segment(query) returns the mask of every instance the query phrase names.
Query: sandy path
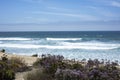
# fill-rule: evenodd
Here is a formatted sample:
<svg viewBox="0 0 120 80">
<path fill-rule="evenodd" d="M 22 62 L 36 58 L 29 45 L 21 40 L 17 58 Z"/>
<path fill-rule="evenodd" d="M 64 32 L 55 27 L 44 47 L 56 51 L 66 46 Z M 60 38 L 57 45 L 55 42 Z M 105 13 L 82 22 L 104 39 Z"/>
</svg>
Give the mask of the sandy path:
<svg viewBox="0 0 120 80">
<path fill-rule="evenodd" d="M 31 71 L 21 72 L 16 73 L 15 80 L 24 80 L 24 76 L 28 73 L 33 72 L 38 69 L 33 68 Z"/>
<path fill-rule="evenodd" d="M 34 57 L 23 55 L 10 54 L 6 54 L 7 56 L 9 60 L 10 58 L 15 57 L 22 58 L 28 66 L 32 66 L 32 64 L 39 58 L 35 57 Z M 25 80 L 23 79 L 24 75 L 25 75 L 29 72 L 36 70 L 34 69 L 30 70 L 32 71 L 20 72 L 16 73 L 15 79 L 16 78 L 15 80 Z M 0 60 L 2 55 L 3 57 L 3 53 L 4 55 L 5 53 L 0 52 Z"/>
</svg>

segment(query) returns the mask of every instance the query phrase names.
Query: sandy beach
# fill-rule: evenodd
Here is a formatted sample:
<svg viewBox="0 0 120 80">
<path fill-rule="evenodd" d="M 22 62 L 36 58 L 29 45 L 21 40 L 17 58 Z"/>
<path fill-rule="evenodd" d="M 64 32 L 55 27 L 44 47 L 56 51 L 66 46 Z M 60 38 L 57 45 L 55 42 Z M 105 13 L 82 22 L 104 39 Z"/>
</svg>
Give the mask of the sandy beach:
<svg viewBox="0 0 120 80">
<path fill-rule="evenodd" d="M 37 57 L 33 57 L 24 55 L 10 54 L 0 52 L 0 60 L 4 53 L 5 54 L 6 54 L 8 59 L 12 59 L 10 58 L 15 57 L 22 58 L 28 66 L 32 66 L 32 65 L 38 58 Z M 25 80 L 23 79 L 24 75 L 25 75 L 29 72 L 33 71 L 35 69 L 30 70 L 32 71 L 20 72 L 16 73 L 16 77 L 15 80 Z"/>
<path fill-rule="evenodd" d="M 32 65 L 38 58 L 37 57 L 33 57 L 25 55 L 21 55 L 13 54 L 9 54 L 0 52 L 0 59 L 2 55 L 5 54 L 6 54 L 8 59 L 12 59 L 10 58 L 15 57 L 22 58 L 28 66 L 32 66 Z"/>
</svg>

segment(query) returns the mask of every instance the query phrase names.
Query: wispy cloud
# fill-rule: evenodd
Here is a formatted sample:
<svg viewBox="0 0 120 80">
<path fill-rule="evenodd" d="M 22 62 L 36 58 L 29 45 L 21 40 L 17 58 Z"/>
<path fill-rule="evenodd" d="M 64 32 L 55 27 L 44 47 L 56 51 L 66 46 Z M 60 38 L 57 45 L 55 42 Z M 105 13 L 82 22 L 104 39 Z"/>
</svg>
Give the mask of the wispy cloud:
<svg viewBox="0 0 120 80">
<path fill-rule="evenodd" d="M 97 13 L 95 14 L 101 15 L 105 17 L 117 17 L 118 15 L 113 12 L 110 11 L 110 10 L 102 8 L 102 7 L 89 6 L 90 9 L 95 10 L 93 11 Z"/>
<path fill-rule="evenodd" d="M 54 7 L 46 7 L 49 9 L 59 11 L 69 11 L 69 12 L 74 10 L 64 8 Z"/>
<path fill-rule="evenodd" d="M 94 20 L 97 20 L 97 18 L 91 14 L 86 14 L 88 15 L 82 14 L 69 14 L 75 12 L 79 13 L 83 10 L 81 8 L 81 11 L 70 9 L 63 8 L 53 7 L 48 7 L 48 9 L 51 9 L 56 11 L 63 12 L 63 13 L 58 14 L 60 13 L 50 13 L 48 14 L 61 15 L 73 17 L 82 18 L 83 20 L 83 18 L 87 20 L 87 19 L 92 20 L 90 19 Z M 90 9 L 93 14 L 96 14 L 100 16 L 104 16 L 103 17 L 99 17 L 99 19 L 103 20 L 107 19 L 107 20 L 114 17 L 115 17 L 119 16 L 109 10 L 107 10 L 101 7 L 95 6 L 81 6 L 85 9 Z M 66 12 L 68 13 L 65 13 Z M 105 17 L 106 17 L 106 18 L 105 19 Z"/>
<path fill-rule="evenodd" d="M 107 6 L 107 7 L 111 6 L 116 7 L 120 7 L 120 0 L 90 0 L 90 1 L 100 5 L 103 7 L 103 6 Z"/>
<path fill-rule="evenodd" d="M 120 2 L 114 1 L 112 1 L 111 5 L 115 7 L 120 7 Z"/>
<path fill-rule="evenodd" d="M 41 14 L 54 15 L 66 17 L 65 16 L 67 17 L 78 18 L 81 20 L 90 20 L 94 21 L 95 20 L 100 20 L 96 17 L 91 15 L 80 14 L 66 13 L 62 13 L 52 12 L 48 12 L 40 11 L 42 12 L 38 11 L 36 12 L 32 12 L 35 14 Z"/>
<path fill-rule="evenodd" d="M 40 3 L 44 0 L 18 0 L 21 1 L 32 3 Z"/>
</svg>

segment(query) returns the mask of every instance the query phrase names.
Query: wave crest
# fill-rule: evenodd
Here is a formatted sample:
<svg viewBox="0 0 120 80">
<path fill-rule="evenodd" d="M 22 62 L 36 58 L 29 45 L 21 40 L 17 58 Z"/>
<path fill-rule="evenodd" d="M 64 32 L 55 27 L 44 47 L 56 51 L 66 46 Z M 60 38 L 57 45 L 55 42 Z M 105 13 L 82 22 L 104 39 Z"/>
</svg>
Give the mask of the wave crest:
<svg viewBox="0 0 120 80">
<path fill-rule="evenodd" d="M 32 40 L 28 38 L 0 38 L 0 40 L 17 40 L 21 41 L 26 40 Z"/>
<path fill-rule="evenodd" d="M 74 41 L 78 40 L 82 40 L 82 38 L 46 38 L 46 40 L 50 40 L 57 41 L 65 41 L 70 40 Z"/>
<path fill-rule="evenodd" d="M 57 45 L 59 46 L 55 45 L 54 46 L 52 45 L 41 45 L 27 44 L 26 45 L 20 44 L 1 44 L 0 47 L 5 47 L 18 48 L 28 48 L 26 49 L 35 48 L 39 48 L 52 49 L 79 49 L 92 50 L 106 50 L 115 49 L 120 47 L 120 45 L 114 44 L 113 45 L 111 44 L 112 45 L 108 44 L 109 45 L 105 44 L 106 45 L 102 44 L 97 45 L 99 44 L 95 45 L 97 44 L 82 44 L 84 43 L 80 44 L 81 43 L 77 44 L 76 42 L 73 46 L 73 43 L 65 43 L 62 45 Z"/>
</svg>

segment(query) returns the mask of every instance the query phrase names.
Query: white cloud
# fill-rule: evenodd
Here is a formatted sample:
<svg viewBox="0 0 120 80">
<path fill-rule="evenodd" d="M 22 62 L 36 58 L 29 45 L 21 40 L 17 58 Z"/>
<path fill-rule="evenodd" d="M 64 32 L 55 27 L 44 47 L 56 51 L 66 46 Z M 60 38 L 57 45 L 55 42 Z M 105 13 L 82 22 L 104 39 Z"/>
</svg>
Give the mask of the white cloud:
<svg viewBox="0 0 120 80">
<path fill-rule="evenodd" d="M 39 12 L 40 11 L 36 12 L 32 12 L 35 14 L 44 14 L 53 15 L 62 16 L 66 17 L 64 16 L 69 17 L 79 18 L 81 20 L 91 20 L 89 21 L 93 20 L 92 21 L 96 20 L 100 20 L 94 16 L 90 15 L 80 14 L 66 13 L 62 13 L 52 12 L 41 12 L 43 11 Z"/>
<path fill-rule="evenodd" d="M 113 1 L 111 4 L 112 6 L 116 7 L 120 7 L 120 2 Z"/>
</svg>

